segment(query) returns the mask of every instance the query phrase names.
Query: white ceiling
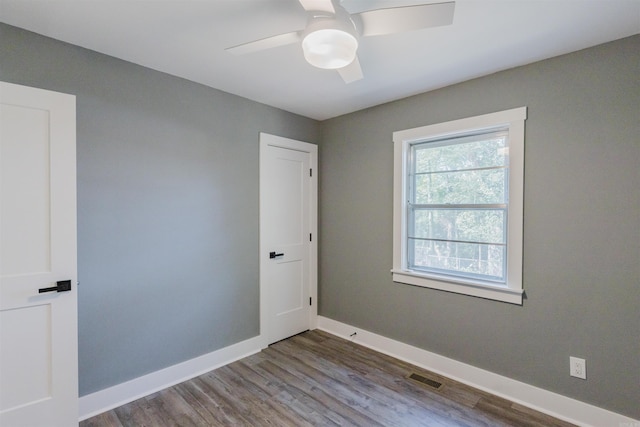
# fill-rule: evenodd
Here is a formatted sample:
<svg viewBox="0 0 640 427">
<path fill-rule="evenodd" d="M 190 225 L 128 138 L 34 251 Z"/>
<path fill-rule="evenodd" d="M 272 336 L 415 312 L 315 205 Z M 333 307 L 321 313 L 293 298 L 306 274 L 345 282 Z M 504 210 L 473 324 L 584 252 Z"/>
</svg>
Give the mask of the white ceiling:
<svg viewBox="0 0 640 427">
<path fill-rule="evenodd" d="M 224 51 L 227 47 L 281 33 L 303 29 L 306 23 L 306 14 L 297 0 L 0 0 L 0 21 L 180 77 L 311 118 L 322 120 L 451 84 L 640 33 L 640 0 L 456 0 L 453 25 L 399 34 L 360 39 L 359 56 L 365 78 L 346 85 L 336 71 L 317 69 L 306 63 L 299 45 L 289 45 L 243 56 L 235 56 Z M 344 0 L 342 4 L 351 13 L 372 9 L 425 3 L 434 1 L 406 0 Z"/>
</svg>

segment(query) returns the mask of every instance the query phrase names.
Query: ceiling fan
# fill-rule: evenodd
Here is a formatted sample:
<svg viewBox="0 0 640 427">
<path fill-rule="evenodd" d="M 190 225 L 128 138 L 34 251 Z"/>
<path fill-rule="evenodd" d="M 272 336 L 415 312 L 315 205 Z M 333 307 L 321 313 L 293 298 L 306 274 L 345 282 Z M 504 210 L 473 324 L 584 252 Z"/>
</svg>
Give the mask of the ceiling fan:
<svg viewBox="0 0 640 427">
<path fill-rule="evenodd" d="M 379 9 L 349 14 L 341 4 L 342 0 L 298 0 L 309 16 L 306 28 L 296 31 L 281 34 L 227 48 L 226 51 L 238 55 L 246 54 L 294 43 L 301 43 L 304 57 L 310 64 L 319 68 L 337 70 L 345 82 L 349 83 L 364 78 L 357 55 L 358 41 L 360 37 L 384 35 L 439 26 L 450 25 L 453 21 L 455 1 Z"/>
</svg>

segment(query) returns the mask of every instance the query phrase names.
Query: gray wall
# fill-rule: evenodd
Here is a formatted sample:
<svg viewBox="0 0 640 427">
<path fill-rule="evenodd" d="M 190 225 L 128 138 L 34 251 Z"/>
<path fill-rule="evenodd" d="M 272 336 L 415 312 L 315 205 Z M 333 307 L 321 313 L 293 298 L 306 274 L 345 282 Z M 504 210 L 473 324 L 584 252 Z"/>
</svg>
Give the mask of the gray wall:
<svg viewBox="0 0 640 427">
<path fill-rule="evenodd" d="M 640 169 L 640 35 L 579 52 L 503 72 L 323 122 L 323 136 L 320 148 L 320 314 L 451 358 L 620 413 L 640 419 Z M 503 110 L 528 105 L 526 128 L 524 245 L 524 285 L 527 299 L 519 306 L 391 282 L 390 270 L 392 266 L 392 213 L 393 131 Z M 569 355 L 586 358 L 588 381 L 568 377 Z"/>
<path fill-rule="evenodd" d="M 320 132 L 317 122 L 136 65 L 0 24 L 0 80 L 77 95 L 79 319 L 80 394 L 84 395 L 255 336 L 259 334 L 258 185 L 259 148 L 258 133 L 262 131 L 316 143 Z"/>
</svg>

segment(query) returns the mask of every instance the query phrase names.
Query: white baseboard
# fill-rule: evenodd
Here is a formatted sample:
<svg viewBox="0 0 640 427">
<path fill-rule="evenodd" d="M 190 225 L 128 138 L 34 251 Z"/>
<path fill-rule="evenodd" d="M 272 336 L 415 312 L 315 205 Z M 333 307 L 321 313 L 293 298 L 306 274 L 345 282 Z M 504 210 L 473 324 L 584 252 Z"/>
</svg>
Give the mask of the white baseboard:
<svg viewBox="0 0 640 427">
<path fill-rule="evenodd" d="M 79 420 L 81 421 L 174 385 L 190 379 L 237 360 L 259 352 L 261 348 L 261 336 L 252 338 L 175 365 L 163 369 L 79 398 Z"/>
<path fill-rule="evenodd" d="M 640 427 L 640 421 L 561 395 L 481 369 L 422 349 L 318 315 L 318 328 L 324 331 L 355 342 L 364 346 L 442 375 L 554 417 L 580 426 L 591 427 L 619 426 L 632 427 Z M 356 331 L 355 337 L 350 336 Z"/>
</svg>

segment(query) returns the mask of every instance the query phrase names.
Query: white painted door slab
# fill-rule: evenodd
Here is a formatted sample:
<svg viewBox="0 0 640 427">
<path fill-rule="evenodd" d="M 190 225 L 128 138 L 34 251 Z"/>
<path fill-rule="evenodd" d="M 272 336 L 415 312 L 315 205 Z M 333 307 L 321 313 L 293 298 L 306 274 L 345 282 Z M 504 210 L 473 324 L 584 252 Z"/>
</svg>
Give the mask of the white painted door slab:
<svg viewBox="0 0 640 427">
<path fill-rule="evenodd" d="M 261 277 L 261 333 L 264 337 L 266 345 L 315 327 L 315 319 L 317 315 L 316 295 L 317 281 L 317 248 L 315 236 L 317 225 L 317 180 L 313 173 L 317 168 L 317 149 L 315 145 L 262 133 L 260 137 L 260 195 L 261 199 L 260 220 L 261 251 L 260 255 Z"/>
<path fill-rule="evenodd" d="M 70 426 L 78 424 L 77 317 L 76 189 L 75 96 L 0 82 L 0 426 Z"/>
</svg>

